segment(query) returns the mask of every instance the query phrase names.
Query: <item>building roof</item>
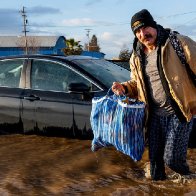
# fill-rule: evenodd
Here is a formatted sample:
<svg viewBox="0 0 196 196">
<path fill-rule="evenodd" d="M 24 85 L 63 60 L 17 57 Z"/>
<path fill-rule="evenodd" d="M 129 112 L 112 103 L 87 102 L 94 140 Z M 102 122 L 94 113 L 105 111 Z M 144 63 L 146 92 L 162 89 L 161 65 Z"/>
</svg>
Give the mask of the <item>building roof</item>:
<svg viewBox="0 0 196 196">
<path fill-rule="evenodd" d="M 60 36 L 27 36 L 28 47 L 29 46 L 47 47 L 51 47 L 55 46 L 56 43 L 59 37 Z M 23 36 L 0 36 L 0 47 L 24 47 L 25 45 L 25 37 Z"/>
</svg>

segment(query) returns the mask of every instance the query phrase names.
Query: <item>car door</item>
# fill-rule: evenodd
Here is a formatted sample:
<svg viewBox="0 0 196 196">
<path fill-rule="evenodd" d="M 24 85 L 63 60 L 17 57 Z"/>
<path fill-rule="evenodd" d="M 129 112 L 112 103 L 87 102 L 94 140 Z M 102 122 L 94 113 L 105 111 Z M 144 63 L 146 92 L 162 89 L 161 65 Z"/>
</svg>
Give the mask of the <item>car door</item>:
<svg viewBox="0 0 196 196">
<path fill-rule="evenodd" d="M 21 96 L 23 92 L 24 83 L 23 78 L 21 73 L 23 73 L 23 68 L 25 64 L 25 59 L 4 59 L 0 60 L 0 132 L 1 134 L 14 133 L 19 133 L 23 132 L 23 123 L 21 119 Z"/>
<path fill-rule="evenodd" d="M 83 93 L 76 92 L 70 92 L 69 89 L 70 84 L 83 84 L 88 87 L 92 89 L 92 83 L 90 82 L 79 73 L 70 67 L 65 64 L 49 61 L 51 60 L 36 59 L 32 59 L 31 64 L 30 74 L 29 89 L 25 89 L 23 108 L 30 107 L 30 106 L 34 107 L 35 115 L 35 124 L 34 131 L 40 134 L 67 136 L 70 137 L 87 137 L 92 134 L 90 127 L 91 96 L 88 93 L 88 96 Z"/>
</svg>

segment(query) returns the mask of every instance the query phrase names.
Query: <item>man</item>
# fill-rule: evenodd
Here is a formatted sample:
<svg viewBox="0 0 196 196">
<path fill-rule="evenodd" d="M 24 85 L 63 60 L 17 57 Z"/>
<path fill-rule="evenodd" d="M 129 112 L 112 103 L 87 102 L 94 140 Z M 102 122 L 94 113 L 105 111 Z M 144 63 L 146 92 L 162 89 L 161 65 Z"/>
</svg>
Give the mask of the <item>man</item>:
<svg viewBox="0 0 196 196">
<path fill-rule="evenodd" d="M 188 147 L 189 135 L 192 128 L 192 118 L 196 113 L 196 88 L 185 67 L 181 62 L 169 39 L 169 35 L 172 31 L 164 28 L 156 23 L 148 10 L 144 9 L 134 14 L 131 20 L 131 27 L 135 37 L 133 45 L 133 51 L 130 60 L 131 76 L 131 80 L 123 83 L 114 82 L 112 86 L 113 92 L 118 95 L 125 94 L 131 97 L 135 97 L 141 101 L 146 102 L 146 116 L 148 120 L 147 126 L 148 130 L 150 169 L 151 178 L 154 180 L 162 180 L 166 179 L 165 164 L 174 171 L 182 175 L 190 174 L 189 167 L 186 161 L 187 149 Z M 180 42 L 184 51 L 187 61 L 193 73 L 196 74 L 196 43 L 188 37 L 177 34 L 177 38 Z"/>
</svg>

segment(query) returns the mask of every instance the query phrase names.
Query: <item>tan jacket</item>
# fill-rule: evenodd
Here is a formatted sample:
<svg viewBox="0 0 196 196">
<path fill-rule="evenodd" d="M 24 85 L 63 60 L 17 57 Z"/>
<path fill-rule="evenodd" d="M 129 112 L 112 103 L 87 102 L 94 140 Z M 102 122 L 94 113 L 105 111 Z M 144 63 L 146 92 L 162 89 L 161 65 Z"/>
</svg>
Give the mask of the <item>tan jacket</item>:
<svg viewBox="0 0 196 196">
<path fill-rule="evenodd" d="M 176 102 L 188 122 L 196 113 L 196 88 L 190 79 L 188 75 L 185 67 L 181 63 L 176 53 L 168 39 L 165 44 L 161 49 L 162 65 L 164 74 L 168 84 L 170 92 L 173 98 Z M 146 91 L 146 88 L 143 77 L 139 58 L 133 53 L 130 59 L 131 80 L 123 83 L 128 89 L 128 95 L 132 97 L 136 97 L 140 100 L 146 103 L 147 107 L 147 117 L 148 115 L 148 103 Z M 196 74 L 196 42 L 192 40 L 186 36 L 179 35 L 177 36 L 181 43 L 188 63 L 193 72 Z"/>
</svg>

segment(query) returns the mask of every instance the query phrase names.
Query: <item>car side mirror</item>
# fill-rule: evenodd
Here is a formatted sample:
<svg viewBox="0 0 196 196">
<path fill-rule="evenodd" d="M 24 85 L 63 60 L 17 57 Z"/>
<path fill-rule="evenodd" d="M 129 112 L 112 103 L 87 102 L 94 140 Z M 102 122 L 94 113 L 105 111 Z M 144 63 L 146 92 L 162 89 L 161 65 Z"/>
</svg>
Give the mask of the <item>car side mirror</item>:
<svg viewBox="0 0 196 196">
<path fill-rule="evenodd" d="M 68 86 L 68 91 L 71 92 L 80 93 L 89 92 L 90 91 L 90 87 L 83 83 L 70 83 Z"/>
</svg>

